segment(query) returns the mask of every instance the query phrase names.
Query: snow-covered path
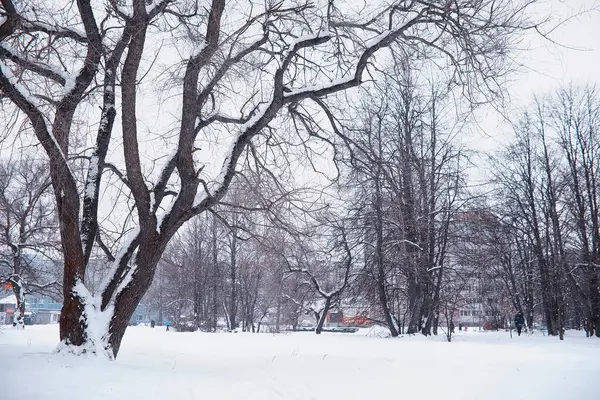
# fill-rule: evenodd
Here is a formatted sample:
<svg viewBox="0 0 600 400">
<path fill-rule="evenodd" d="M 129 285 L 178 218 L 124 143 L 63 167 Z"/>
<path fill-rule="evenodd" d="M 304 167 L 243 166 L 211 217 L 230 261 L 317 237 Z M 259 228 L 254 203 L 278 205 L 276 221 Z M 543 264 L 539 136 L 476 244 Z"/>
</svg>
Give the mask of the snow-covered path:
<svg viewBox="0 0 600 400">
<path fill-rule="evenodd" d="M 22 331 L 9 328 L 0 330 L 0 369 L 4 383 L 0 398 L 36 400 L 155 399 L 367 399 L 392 398 L 513 400 L 520 399 L 598 400 L 600 391 L 600 339 L 586 339 L 581 332 L 570 332 L 564 342 L 539 335 L 510 338 L 507 332 L 481 333 L 463 333 L 452 343 L 445 343 L 442 337 L 428 339 L 420 336 L 389 339 L 366 336 L 363 331 L 356 334 L 324 334 L 319 337 L 311 333 L 265 334 L 213 334 L 165 332 L 163 328 L 133 327 L 128 329 L 117 362 L 51 354 L 58 340 L 57 326 L 32 326 Z"/>
</svg>

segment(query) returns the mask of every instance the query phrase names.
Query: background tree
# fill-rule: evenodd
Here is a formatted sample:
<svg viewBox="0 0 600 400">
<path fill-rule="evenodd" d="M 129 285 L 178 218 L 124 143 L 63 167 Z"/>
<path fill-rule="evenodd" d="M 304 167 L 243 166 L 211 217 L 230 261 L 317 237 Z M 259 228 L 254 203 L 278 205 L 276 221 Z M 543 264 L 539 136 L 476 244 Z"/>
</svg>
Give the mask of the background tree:
<svg viewBox="0 0 600 400">
<path fill-rule="evenodd" d="M 16 307 L 14 320 L 23 328 L 24 324 L 26 294 L 37 293 L 54 295 L 60 299 L 59 277 L 54 262 L 58 260 L 57 241 L 58 228 L 49 192 L 50 182 L 45 165 L 30 158 L 25 158 L 0 163 L 0 282 L 9 286 L 16 297 Z"/>
<path fill-rule="evenodd" d="M 549 334 L 562 336 L 566 327 L 581 326 L 582 322 L 577 315 L 584 313 L 589 333 L 597 332 L 597 299 L 600 294 L 598 287 L 598 268 L 594 266 L 595 242 L 593 237 L 597 235 L 596 215 L 598 199 L 596 174 L 598 166 L 597 153 L 598 95 L 593 87 L 571 88 L 535 100 L 532 106 L 524 112 L 515 129 L 515 138 L 500 157 L 494 169 L 495 181 L 503 194 L 496 208 L 504 221 L 504 229 L 508 232 L 507 243 L 514 250 L 508 253 L 511 259 L 502 259 L 506 284 L 513 294 L 513 304 L 516 310 L 524 312 L 529 326 L 532 322 L 536 301 L 541 298 L 541 309 Z"/>
<path fill-rule="evenodd" d="M 463 195 L 465 183 L 463 170 L 466 164 L 465 153 L 456 139 L 463 127 L 451 110 L 457 105 L 450 100 L 450 94 L 441 82 L 423 78 L 419 73 L 419 63 L 408 57 L 402 60 L 396 59 L 390 70 L 395 72 L 382 79 L 381 85 L 376 85 L 356 111 L 362 120 L 359 125 L 333 120 L 339 127 L 339 134 L 349 150 L 344 155 L 348 191 L 356 200 L 352 207 L 357 223 L 363 231 L 365 251 L 365 274 L 372 277 L 372 289 L 377 295 L 382 317 L 394 337 L 406 328 L 408 333 L 421 332 L 428 335 L 437 330 L 439 311 L 438 307 L 451 218 L 463 203 L 458 201 Z"/>
</svg>

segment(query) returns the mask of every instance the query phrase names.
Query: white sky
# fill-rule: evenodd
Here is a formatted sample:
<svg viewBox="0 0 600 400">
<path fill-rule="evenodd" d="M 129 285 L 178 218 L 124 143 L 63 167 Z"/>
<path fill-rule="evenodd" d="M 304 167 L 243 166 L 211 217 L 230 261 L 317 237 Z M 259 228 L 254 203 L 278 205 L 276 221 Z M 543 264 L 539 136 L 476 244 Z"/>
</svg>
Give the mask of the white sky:
<svg viewBox="0 0 600 400">
<path fill-rule="evenodd" d="M 518 62 L 523 64 L 521 71 L 513 78 L 513 82 L 507 89 L 509 96 L 508 109 L 504 111 L 505 116 L 514 117 L 517 110 L 531 102 L 534 95 L 545 95 L 570 82 L 577 83 L 598 83 L 600 79 L 600 0 L 548 0 L 544 8 L 540 8 L 540 14 L 551 16 L 552 20 L 548 24 L 546 29 L 557 25 L 559 21 L 565 21 L 549 34 L 549 41 L 532 31 L 524 40 L 523 47 L 528 49 L 516 54 Z M 479 128 L 469 145 L 477 150 L 484 151 L 492 151 L 505 141 L 510 132 L 510 128 L 504 121 L 503 116 L 491 107 L 487 107 L 478 113 Z"/>
</svg>

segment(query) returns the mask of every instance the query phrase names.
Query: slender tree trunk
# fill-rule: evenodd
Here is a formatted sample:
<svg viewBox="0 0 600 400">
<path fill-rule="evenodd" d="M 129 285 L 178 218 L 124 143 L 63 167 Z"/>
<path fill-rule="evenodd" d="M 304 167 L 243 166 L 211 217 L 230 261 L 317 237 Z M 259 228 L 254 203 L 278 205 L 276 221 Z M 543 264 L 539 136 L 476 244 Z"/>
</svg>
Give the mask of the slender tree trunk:
<svg viewBox="0 0 600 400">
<path fill-rule="evenodd" d="M 13 320 L 16 325 L 21 328 L 25 328 L 25 321 L 24 321 L 26 309 L 25 295 L 25 291 L 23 286 L 23 282 L 20 276 L 13 276 L 11 279 L 11 286 L 16 299 L 16 303 L 15 312 Z"/>
<path fill-rule="evenodd" d="M 281 319 L 281 307 L 282 303 L 281 299 L 281 295 L 279 295 L 277 299 L 276 316 L 276 324 L 275 329 L 277 333 L 280 333 Z"/>
<path fill-rule="evenodd" d="M 325 322 L 331 305 L 331 299 L 332 298 L 328 297 L 325 300 L 325 304 L 323 309 L 320 314 L 318 319 L 315 331 L 316 334 L 321 334 Z"/>
<path fill-rule="evenodd" d="M 441 291 L 441 287 L 443 276 L 443 269 L 440 265 L 440 268 L 436 275 L 435 284 L 434 294 L 433 301 L 433 306 L 431 310 L 431 314 L 433 333 L 434 335 L 438 335 L 439 313 L 439 307 Z"/>
<path fill-rule="evenodd" d="M 200 303 L 201 299 L 200 296 L 200 287 L 199 270 L 199 266 L 193 264 L 192 268 L 194 269 L 193 283 L 194 281 L 193 288 L 193 301 L 194 323 L 196 328 L 200 328 L 200 310 L 201 306 Z"/>
<path fill-rule="evenodd" d="M 215 333 L 217 331 L 218 311 L 218 281 L 219 277 L 218 266 L 218 260 L 217 237 L 217 219 L 216 215 L 213 215 L 212 222 L 212 329 Z"/>
<path fill-rule="evenodd" d="M 393 320 L 389 306 L 386 288 L 386 277 L 383 256 L 383 233 L 382 202 L 379 182 L 377 177 L 375 178 L 376 196 L 375 202 L 376 222 L 375 228 L 376 232 L 375 259 L 377 274 L 377 288 L 379 300 L 385 320 L 392 337 L 398 337 L 398 332 L 396 326 Z"/>
<path fill-rule="evenodd" d="M 231 330 L 235 330 L 237 327 L 236 321 L 237 307 L 237 240 L 237 233 L 235 230 L 232 232 L 231 253 L 231 259 L 230 278 L 231 282 L 230 303 L 229 309 L 230 327 Z M 234 224 L 236 223 L 234 220 Z"/>
</svg>

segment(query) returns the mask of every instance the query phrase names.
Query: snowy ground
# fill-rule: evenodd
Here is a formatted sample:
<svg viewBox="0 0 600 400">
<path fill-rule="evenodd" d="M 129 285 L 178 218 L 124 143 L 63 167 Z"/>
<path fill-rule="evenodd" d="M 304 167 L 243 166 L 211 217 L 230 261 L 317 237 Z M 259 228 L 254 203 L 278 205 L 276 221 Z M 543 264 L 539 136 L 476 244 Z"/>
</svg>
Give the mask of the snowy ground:
<svg viewBox="0 0 600 400">
<path fill-rule="evenodd" d="M 565 342 L 539 335 L 510 338 L 507 332 L 481 333 L 473 332 L 463 333 L 452 343 L 442 342 L 443 338 L 406 337 L 391 339 L 369 336 L 362 331 L 355 334 L 325 334 L 318 336 L 311 333 L 265 334 L 215 334 L 165 332 L 163 328 L 133 327 L 128 329 L 117 362 L 51 354 L 58 341 L 57 326 L 33 326 L 21 331 L 10 328 L 0 329 L 0 367 L 3 383 L 0 399 L 54 400 L 137 399 L 326 399 L 330 400 L 395 398 L 512 400 L 519 399 L 598 400 L 600 384 L 600 339 L 585 338 L 581 332 L 569 332 Z"/>
</svg>

